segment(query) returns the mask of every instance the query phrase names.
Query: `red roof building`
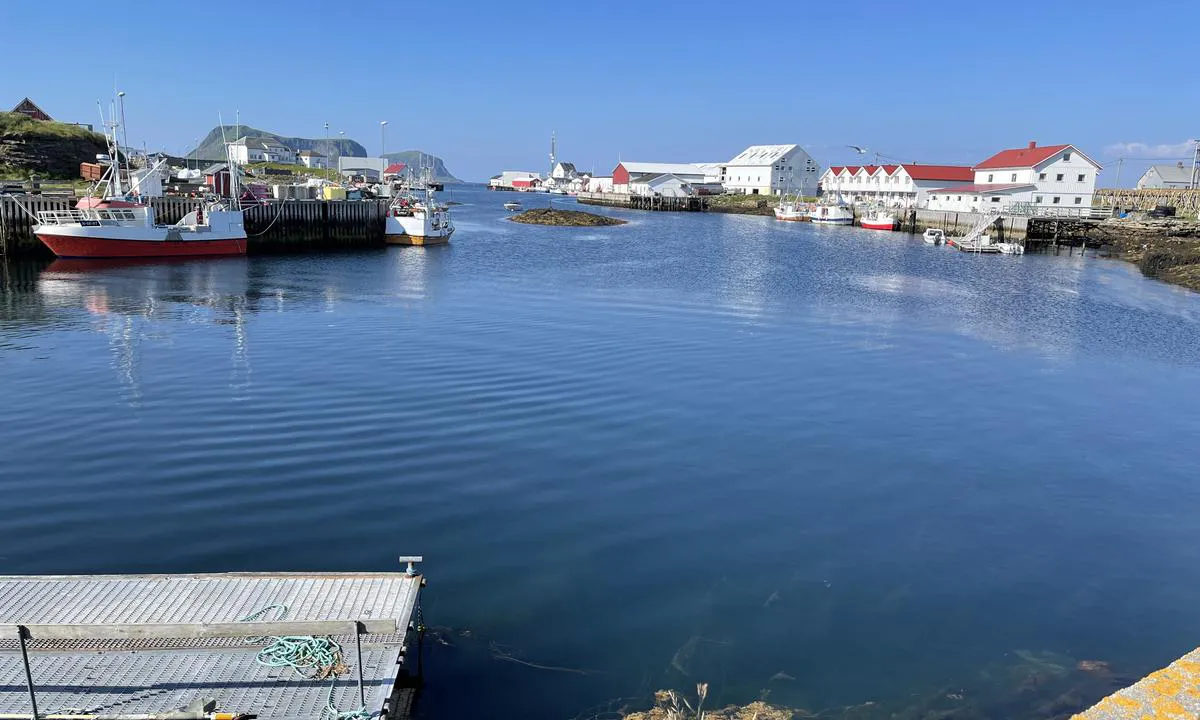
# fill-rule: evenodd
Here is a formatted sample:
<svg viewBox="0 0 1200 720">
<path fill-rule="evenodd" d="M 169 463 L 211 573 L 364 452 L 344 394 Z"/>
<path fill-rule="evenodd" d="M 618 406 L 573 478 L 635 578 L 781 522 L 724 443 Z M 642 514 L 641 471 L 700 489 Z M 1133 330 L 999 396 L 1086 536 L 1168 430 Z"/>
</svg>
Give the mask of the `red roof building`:
<svg viewBox="0 0 1200 720">
<path fill-rule="evenodd" d="M 1042 163 L 1073 146 L 1066 144 L 1062 145 L 1038 146 L 1036 142 L 1030 142 L 1027 147 L 1004 150 L 994 155 L 975 166 L 974 170 L 1021 168 L 1030 168 Z"/>
<path fill-rule="evenodd" d="M 387 166 L 384 171 L 384 176 L 393 175 L 399 175 L 403 173 L 407 167 L 406 163 L 400 162 L 394 163 Z"/>
<path fill-rule="evenodd" d="M 836 193 L 846 202 L 879 203 L 894 207 L 915 207 L 922 203 L 928 190 L 950 183 L 966 183 L 974 180 L 974 172 L 970 166 L 928 165 L 913 163 L 900 163 L 887 165 L 833 166 L 821 177 L 820 186 L 825 193 Z"/>
</svg>

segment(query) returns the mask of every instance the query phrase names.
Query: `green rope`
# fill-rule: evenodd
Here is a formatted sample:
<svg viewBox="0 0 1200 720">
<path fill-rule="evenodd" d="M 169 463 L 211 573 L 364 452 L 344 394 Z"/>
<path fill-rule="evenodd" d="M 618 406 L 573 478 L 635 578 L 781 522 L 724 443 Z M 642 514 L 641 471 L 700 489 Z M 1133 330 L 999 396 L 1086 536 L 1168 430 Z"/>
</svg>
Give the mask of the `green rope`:
<svg viewBox="0 0 1200 720">
<path fill-rule="evenodd" d="M 328 676 L 331 680 L 327 695 L 326 709 L 337 720 L 356 720 L 372 717 L 365 705 L 351 712 L 339 712 L 332 701 L 339 670 L 344 671 L 345 667 L 342 662 L 342 647 L 330 637 L 302 636 L 281 636 L 277 637 L 259 636 L 245 639 L 248 644 L 263 645 L 256 657 L 258 664 L 271 668 L 290 668 L 301 677 L 311 680 Z M 276 610 L 275 621 L 283 620 L 288 612 L 288 606 L 273 603 L 243 618 L 241 622 L 256 621 L 271 611 Z"/>
</svg>

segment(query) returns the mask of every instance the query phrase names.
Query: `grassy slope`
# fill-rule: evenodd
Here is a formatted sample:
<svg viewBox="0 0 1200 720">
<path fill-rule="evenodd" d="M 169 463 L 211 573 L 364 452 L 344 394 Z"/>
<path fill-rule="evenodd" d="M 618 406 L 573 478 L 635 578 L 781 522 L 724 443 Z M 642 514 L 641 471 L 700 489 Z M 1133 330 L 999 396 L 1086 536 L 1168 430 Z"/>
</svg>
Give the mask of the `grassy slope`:
<svg viewBox="0 0 1200 720">
<path fill-rule="evenodd" d="M 104 140 L 102 136 L 89 130 L 85 127 L 50 121 L 45 122 L 33 120 L 22 114 L 6 112 L 0 112 L 0 137 L 23 137 L 52 139 L 56 138 L 65 139 L 71 138 Z"/>
</svg>

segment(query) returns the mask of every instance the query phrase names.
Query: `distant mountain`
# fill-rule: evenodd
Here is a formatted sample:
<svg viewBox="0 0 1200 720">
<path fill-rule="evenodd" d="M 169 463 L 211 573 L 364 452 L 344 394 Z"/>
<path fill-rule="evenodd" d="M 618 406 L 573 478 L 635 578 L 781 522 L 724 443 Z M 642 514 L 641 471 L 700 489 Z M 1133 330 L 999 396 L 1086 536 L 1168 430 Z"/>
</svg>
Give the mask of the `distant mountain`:
<svg viewBox="0 0 1200 720">
<path fill-rule="evenodd" d="M 359 143 L 351 139 L 341 138 L 325 140 L 282 136 L 274 133 L 244 125 L 226 125 L 224 129 L 224 136 L 231 141 L 241 136 L 271 138 L 292 149 L 299 151 L 312 150 L 330 157 L 342 156 L 351 157 L 367 157 L 366 149 Z M 225 158 L 222 127 L 218 126 L 209 132 L 197 148 L 188 157 L 206 160 L 219 161 Z"/>
<path fill-rule="evenodd" d="M 432 164 L 435 181 L 443 183 L 462 183 L 463 181 L 452 175 L 445 166 L 441 158 L 419 150 L 408 150 L 394 153 L 387 153 L 384 157 L 393 162 L 403 162 L 417 172 L 423 163 L 427 166 Z"/>
<path fill-rule="evenodd" d="M 271 138 L 296 151 L 312 150 L 330 157 L 367 157 L 366 148 L 352 139 L 340 138 L 326 140 L 283 136 L 246 125 L 225 125 L 223 136 L 231 141 L 243 136 L 250 137 Z M 426 164 L 433 162 L 435 180 L 444 183 L 458 183 L 463 182 L 452 175 L 439 157 L 417 150 L 388 153 L 385 157 L 392 162 L 403 162 L 415 168 L 420 166 L 422 155 Z M 218 126 L 209 132 L 197 148 L 186 157 L 217 162 L 225 158 L 222 127 Z"/>
</svg>

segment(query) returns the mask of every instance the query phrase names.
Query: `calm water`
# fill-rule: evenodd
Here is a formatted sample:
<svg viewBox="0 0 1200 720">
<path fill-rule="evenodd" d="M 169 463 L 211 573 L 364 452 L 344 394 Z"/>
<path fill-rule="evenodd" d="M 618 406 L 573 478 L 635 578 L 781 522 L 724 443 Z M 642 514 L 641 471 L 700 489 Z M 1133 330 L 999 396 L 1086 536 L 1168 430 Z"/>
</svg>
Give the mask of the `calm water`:
<svg viewBox="0 0 1200 720">
<path fill-rule="evenodd" d="M 1124 263 L 1079 257 L 971 257 L 910 238 L 736 216 L 619 213 L 632 224 L 599 230 L 526 227 L 505 222 L 504 195 L 458 188 L 454 245 L 326 256 L 270 257 L 90 269 L 10 265 L 0 318 L 4 464 L 0 468 L 0 572 L 14 573 L 337 569 L 393 570 L 398 553 L 427 556 L 426 621 L 438 628 L 427 652 L 426 717 L 590 718 L 659 689 L 711 681 L 713 704 L 760 698 L 811 709 L 903 699 L 952 686 L 968 694 L 1004 693 L 979 680 L 980 669 L 1026 657 L 1105 660 L 1125 674 L 1150 670 L 1200 643 L 1197 441 L 1200 431 L 1200 297 L 1144 278 Z"/>
</svg>

